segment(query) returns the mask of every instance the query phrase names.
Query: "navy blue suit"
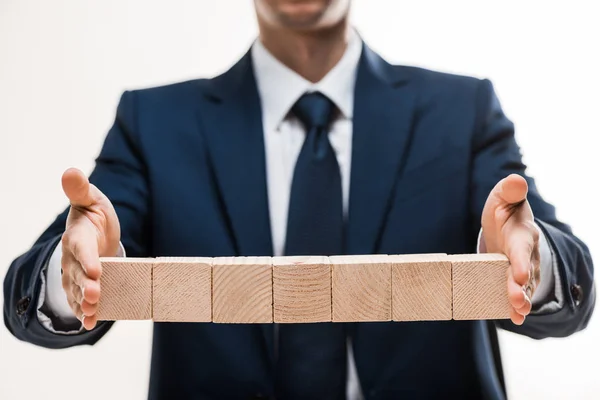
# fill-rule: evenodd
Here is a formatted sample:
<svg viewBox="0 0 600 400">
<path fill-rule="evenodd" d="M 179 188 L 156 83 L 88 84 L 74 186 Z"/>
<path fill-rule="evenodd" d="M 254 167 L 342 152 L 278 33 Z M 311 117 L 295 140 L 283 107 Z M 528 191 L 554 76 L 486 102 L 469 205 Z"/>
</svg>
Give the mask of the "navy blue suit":
<svg viewBox="0 0 600 400">
<path fill-rule="evenodd" d="M 120 102 L 115 123 L 107 137 L 90 178 L 113 202 L 121 223 L 123 243 L 130 257 L 272 255 L 260 104 L 249 53 L 222 76 L 124 93 Z M 483 205 L 494 184 L 511 173 L 526 173 L 510 122 L 503 113 L 489 81 L 388 64 L 365 46 L 358 68 L 354 106 L 352 169 L 346 245 L 347 254 L 474 253 Z M 346 324 L 348 334 L 353 338 L 355 359 L 365 397 L 369 399 L 425 398 L 504 398 L 494 323 L 478 321 Z M 260 393 L 266 397 L 275 396 L 273 381 L 275 365 L 272 325 L 240 325 L 155 323 L 149 399 L 246 399 Z M 593 266 L 587 247 L 571 233 L 571 229 L 556 219 L 554 208 L 542 199 L 529 176 L 529 198 L 536 220 L 547 237 L 558 262 L 565 306 L 556 313 L 529 316 L 524 326 L 514 326 L 508 321 L 496 321 L 495 325 L 536 339 L 567 336 L 586 327 L 594 306 Z M 35 316 L 40 287 L 40 272 L 64 231 L 66 210 L 42 235 L 31 249 L 13 262 L 4 283 L 4 316 L 7 327 L 18 338 L 50 349 L 96 343 L 112 325 L 105 322 L 92 331 L 73 336 L 55 335 L 44 329 Z M 332 398 L 344 398 L 342 387 Z"/>
</svg>

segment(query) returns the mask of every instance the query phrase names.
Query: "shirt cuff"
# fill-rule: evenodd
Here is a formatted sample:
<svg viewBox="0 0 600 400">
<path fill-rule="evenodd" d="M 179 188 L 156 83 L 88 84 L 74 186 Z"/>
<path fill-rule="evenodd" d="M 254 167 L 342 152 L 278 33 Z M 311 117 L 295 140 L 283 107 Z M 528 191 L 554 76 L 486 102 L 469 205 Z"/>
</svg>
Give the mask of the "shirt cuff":
<svg viewBox="0 0 600 400">
<path fill-rule="evenodd" d="M 42 270 L 40 274 L 41 282 L 41 290 L 37 306 L 37 316 L 42 326 L 53 333 L 69 335 L 80 333 L 84 328 L 81 323 L 74 314 L 67 299 L 67 296 L 62 286 L 62 269 L 61 265 L 62 251 L 62 246 L 60 241 L 52 253 L 47 265 Z M 126 257 L 123 245 L 121 243 L 116 257 Z"/>
<path fill-rule="evenodd" d="M 553 312 L 561 308 L 564 304 L 564 300 L 561 289 L 561 281 L 558 269 L 558 263 L 549 243 L 547 238 L 539 226 L 536 224 L 539 234 L 540 266 L 540 281 L 532 297 L 532 314 Z M 477 245 L 477 253 L 487 253 L 485 241 L 482 235 L 482 230 L 480 230 Z"/>
</svg>

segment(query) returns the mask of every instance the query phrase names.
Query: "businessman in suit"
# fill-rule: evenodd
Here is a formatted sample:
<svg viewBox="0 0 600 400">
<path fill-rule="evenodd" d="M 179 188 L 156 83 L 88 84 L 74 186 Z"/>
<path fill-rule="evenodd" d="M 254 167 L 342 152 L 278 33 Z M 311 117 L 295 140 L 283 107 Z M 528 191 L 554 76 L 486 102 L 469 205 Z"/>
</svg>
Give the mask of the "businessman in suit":
<svg viewBox="0 0 600 400">
<path fill-rule="evenodd" d="M 489 81 L 389 64 L 373 52 L 348 24 L 349 0 L 254 0 L 261 34 L 244 57 L 222 76 L 123 93 L 115 119 L 89 179 L 73 168 L 64 172 L 62 184 L 70 205 L 25 254 L 13 261 L 4 283 L 6 327 L 19 339 L 52 349 L 95 343 L 111 328 L 111 322 L 98 322 L 95 313 L 102 294 L 100 256 L 238 256 L 242 255 L 455 253 L 502 252 L 510 258 L 506 289 L 512 308 L 510 321 L 458 321 L 398 323 L 248 325 L 155 323 L 149 399 L 279 398 L 288 399 L 505 398 L 495 326 L 534 338 L 565 337 L 585 327 L 594 307 L 593 267 L 588 249 L 555 215 L 554 208 L 541 198 L 521 159 L 511 122 L 505 117 Z"/>
</svg>

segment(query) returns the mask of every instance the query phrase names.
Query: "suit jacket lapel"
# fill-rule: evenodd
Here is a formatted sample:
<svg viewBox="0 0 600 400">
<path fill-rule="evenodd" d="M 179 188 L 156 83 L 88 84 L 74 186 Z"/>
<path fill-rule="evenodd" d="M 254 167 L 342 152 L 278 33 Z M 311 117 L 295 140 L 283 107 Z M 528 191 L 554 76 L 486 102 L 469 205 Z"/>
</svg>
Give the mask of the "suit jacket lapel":
<svg viewBox="0 0 600 400">
<path fill-rule="evenodd" d="M 372 51 L 365 44 L 358 69 L 355 90 L 351 178 L 349 202 L 349 216 L 346 246 L 346 251 L 350 254 L 367 254 L 376 252 L 380 236 L 383 230 L 385 218 L 391 204 L 393 190 L 398 176 L 401 171 L 411 137 L 415 98 L 415 92 L 410 84 L 406 70 L 401 67 L 393 67 Z"/>
<path fill-rule="evenodd" d="M 217 191 L 224 208 L 224 213 L 231 235 L 236 255 L 249 256 L 272 256 L 272 246 L 266 177 L 266 167 L 261 108 L 249 51 L 237 64 L 224 74 L 207 82 L 208 86 L 199 111 L 199 121 L 208 146 L 217 184 Z M 273 325 L 260 325 L 265 337 L 267 350 L 272 360 L 274 355 L 274 342 Z"/>
<path fill-rule="evenodd" d="M 209 86 L 200 108 L 200 123 L 206 139 L 219 191 L 233 239 L 237 255 L 250 256 L 263 256 L 272 254 L 272 248 L 267 193 L 265 151 L 264 144 L 260 101 L 253 73 L 250 55 L 246 54 L 237 64 L 224 74 L 210 81 Z"/>
<path fill-rule="evenodd" d="M 410 143 L 416 93 L 409 81 L 409 76 L 404 68 L 391 66 L 365 45 L 360 59 L 355 90 L 352 162 L 346 251 L 350 253 L 370 253 L 375 251 L 390 202 L 395 183 L 401 171 Z M 253 71 L 250 54 L 248 53 L 225 74 L 207 82 L 207 89 L 201 105 L 199 120 L 206 139 L 225 213 L 237 255 L 272 255 L 272 247 L 267 194 L 265 154 L 260 102 Z"/>
</svg>

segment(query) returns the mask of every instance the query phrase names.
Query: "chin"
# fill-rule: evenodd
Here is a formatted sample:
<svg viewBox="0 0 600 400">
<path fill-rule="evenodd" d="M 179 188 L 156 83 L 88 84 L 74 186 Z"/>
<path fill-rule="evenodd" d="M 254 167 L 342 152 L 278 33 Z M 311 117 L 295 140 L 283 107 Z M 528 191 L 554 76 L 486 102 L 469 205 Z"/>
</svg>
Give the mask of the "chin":
<svg viewBox="0 0 600 400">
<path fill-rule="evenodd" d="M 307 29 L 318 28 L 329 8 L 331 0 L 305 0 L 295 1 L 281 1 L 276 12 L 279 20 L 281 24 L 289 28 L 300 29 Z"/>
</svg>

